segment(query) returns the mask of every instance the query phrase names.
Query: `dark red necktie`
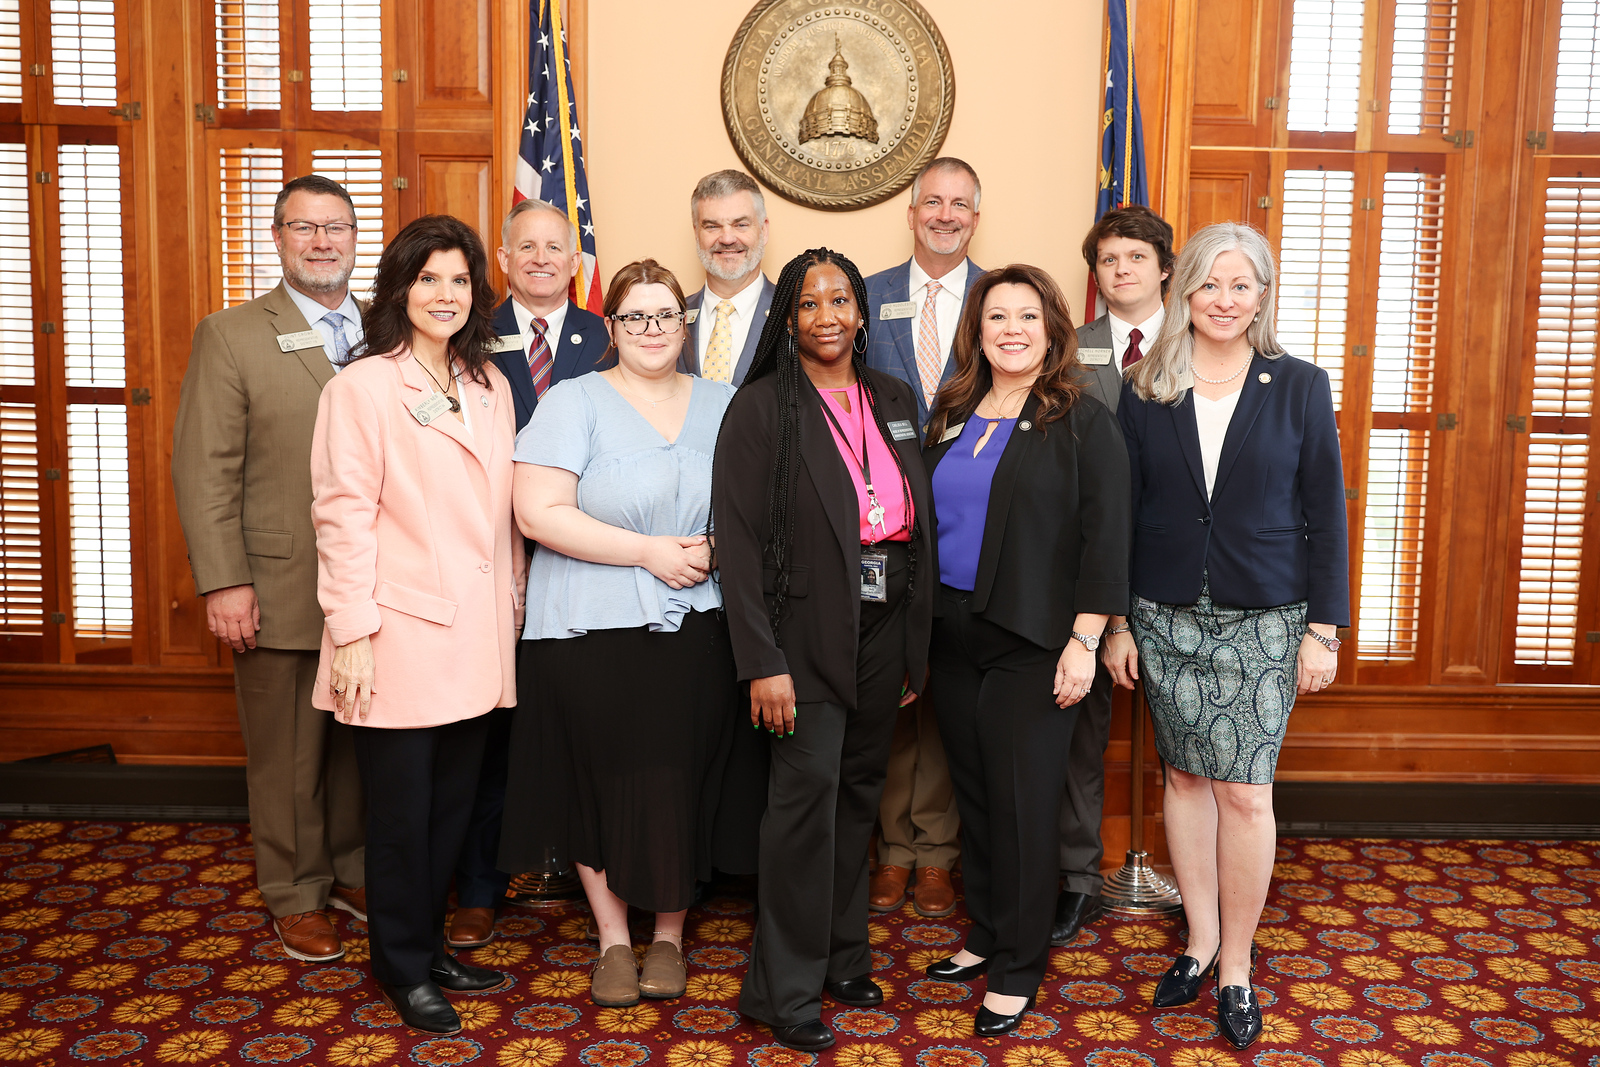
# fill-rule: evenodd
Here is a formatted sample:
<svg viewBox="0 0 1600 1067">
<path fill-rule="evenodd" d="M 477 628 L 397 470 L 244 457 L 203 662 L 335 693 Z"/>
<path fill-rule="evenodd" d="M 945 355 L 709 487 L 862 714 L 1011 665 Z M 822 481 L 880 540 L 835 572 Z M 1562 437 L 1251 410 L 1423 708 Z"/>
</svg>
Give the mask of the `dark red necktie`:
<svg viewBox="0 0 1600 1067">
<path fill-rule="evenodd" d="M 1142 332 L 1136 328 L 1129 333 L 1129 343 L 1123 358 L 1122 369 L 1125 371 L 1142 358 L 1143 354 L 1140 348 L 1140 343 L 1142 339 Z"/>
<path fill-rule="evenodd" d="M 546 320 L 534 316 L 531 321 L 534 336 L 533 341 L 527 353 L 528 362 L 536 399 L 540 398 L 550 386 L 551 370 L 553 359 L 545 334 L 547 326 Z"/>
</svg>

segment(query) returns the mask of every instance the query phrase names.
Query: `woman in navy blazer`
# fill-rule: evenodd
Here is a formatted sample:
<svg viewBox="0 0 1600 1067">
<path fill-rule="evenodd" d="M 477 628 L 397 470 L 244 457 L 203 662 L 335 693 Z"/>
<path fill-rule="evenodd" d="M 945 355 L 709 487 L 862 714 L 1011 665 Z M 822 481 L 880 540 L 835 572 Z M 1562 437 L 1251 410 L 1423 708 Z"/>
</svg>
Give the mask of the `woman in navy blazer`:
<svg viewBox="0 0 1600 1067">
<path fill-rule="evenodd" d="M 1118 410 L 1131 465 L 1133 516 L 1131 640 L 1124 620 L 1113 619 L 1105 659 L 1118 683 L 1131 688 L 1141 662 L 1159 750 L 1168 767 L 1164 806 L 1169 845 L 1189 924 L 1188 947 L 1158 984 L 1153 1002 L 1163 1008 L 1195 1001 L 1206 973 L 1217 971 L 1219 1028 L 1235 1047 L 1246 1048 L 1260 1034 L 1260 1010 L 1250 983 L 1253 935 L 1268 889 L 1276 845 L 1270 789 L 1294 696 L 1330 686 L 1337 670 L 1335 627 L 1348 624 L 1348 553 L 1342 470 L 1329 378 L 1321 368 L 1283 353 L 1274 335 L 1275 267 L 1267 240 L 1252 227 L 1222 222 L 1193 235 L 1176 262 L 1163 326 L 1149 353 L 1129 375 Z"/>
</svg>

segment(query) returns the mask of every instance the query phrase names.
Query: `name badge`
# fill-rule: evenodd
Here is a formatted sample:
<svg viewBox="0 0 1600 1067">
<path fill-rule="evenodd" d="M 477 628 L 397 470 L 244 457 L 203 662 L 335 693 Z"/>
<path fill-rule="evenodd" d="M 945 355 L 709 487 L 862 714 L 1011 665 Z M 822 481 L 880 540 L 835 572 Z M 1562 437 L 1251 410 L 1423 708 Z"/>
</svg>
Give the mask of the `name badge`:
<svg viewBox="0 0 1600 1067">
<path fill-rule="evenodd" d="M 915 427 L 910 420 L 893 420 L 887 424 L 893 440 L 898 441 L 910 440 L 916 437 Z"/>
<path fill-rule="evenodd" d="M 880 320 L 889 320 L 909 318 L 915 317 L 918 313 L 918 305 L 913 301 L 884 303 L 880 308 Z"/>
<path fill-rule="evenodd" d="M 1113 351 L 1109 348 L 1079 348 L 1078 353 L 1079 362 L 1088 365 L 1106 365 L 1111 362 Z"/>
<path fill-rule="evenodd" d="M 691 325 L 695 323 L 698 317 L 699 312 L 699 308 L 690 308 L 685 311 L 685 316 L 684 320 L 686 325 Z"/>
<path fill-rule="evenodd" d="M 314 328 L 299 332 L 277 335 L 276 339 L 282 353 L 288 353 L 311 348 L 323 347 L 324 343 L 321 335 Z"/>
<path fill-rule="evenodd" d="M 863 602 L 884 603 L 887 599 L 887 569 L 888 557 L 886 552 L 882 550 L 862 548 L 861 552 L 860 565 L 860 597 Z"/>
<path fill-rule="evenodd" d="M 965 423 L 963 423 L 947 428 L 940 439 L 940 444 L 953 439 L 959 436 L 964 428 Z"/>
<path fill-rule="evenodd" d="M 436 392 L 410 411 L 421 426 L 426 427 L 441 415 L 451 410 L 449 398 Z"/>
<path fill-rule="evenodd" d="M 490 348 L 493 353 L 500 353 L 508 351 L 521 351 L 523 347 L 523 341 L 521 335 L 503 335 L 497 337 Z"/>
</svg>

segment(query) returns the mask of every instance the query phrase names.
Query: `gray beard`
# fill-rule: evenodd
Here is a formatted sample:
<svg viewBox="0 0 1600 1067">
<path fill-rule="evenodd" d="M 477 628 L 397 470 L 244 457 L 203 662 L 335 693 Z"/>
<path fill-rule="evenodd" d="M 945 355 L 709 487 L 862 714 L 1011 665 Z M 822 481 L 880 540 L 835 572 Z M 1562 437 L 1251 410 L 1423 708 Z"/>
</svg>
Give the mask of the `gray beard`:
<svg viewBox="0 0 1600 1067">
<path fill-rule="evenodd" d="M 745 270 L 735 273 L 729 273 L 715 263 L 711 254 L 697 243 L 696 247 L 697 255 L 705 271 L 720 280 L 730 282 L 736 281 L 748 275 L 753 267 L 747 266 Z M 746 258 L 747 265 L 759 266 L 763 256 L 766 244 L 765 240 L 761 240 L 750 249 Z"/>
<path fill-rule="evenodd" d="M 303 292 L 325 294 L 337 293 L 347 288 L 351 270 L 345 270 L 333 278 L 326 280 L 301 270 L 297 263 L 287 260 L 283 265 L 284 275 L 293 287 Z"/>
</svg>

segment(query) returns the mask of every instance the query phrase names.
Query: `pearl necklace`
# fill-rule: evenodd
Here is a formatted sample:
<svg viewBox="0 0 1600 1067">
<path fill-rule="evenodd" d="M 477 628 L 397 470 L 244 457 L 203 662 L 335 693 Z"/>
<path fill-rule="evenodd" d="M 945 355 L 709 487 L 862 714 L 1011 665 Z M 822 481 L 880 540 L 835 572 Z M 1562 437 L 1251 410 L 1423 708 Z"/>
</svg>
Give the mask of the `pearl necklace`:
<svg viewBox="0 0 1600 1067">
<path fill-rule="evenodd" d="M 1253 347 L 1250 352 L 1250 357 L 1243 362 L 1237 371 L 1227 377 L 1219 379 L 1213 379 L 1205 377 L 1198 372 L 1191 360 L 1191 374 L 1199 381 L 1214 385 L 1226 384 L 1242 375 L 1251 363 L 1254 353 Z"/>
</svg>

